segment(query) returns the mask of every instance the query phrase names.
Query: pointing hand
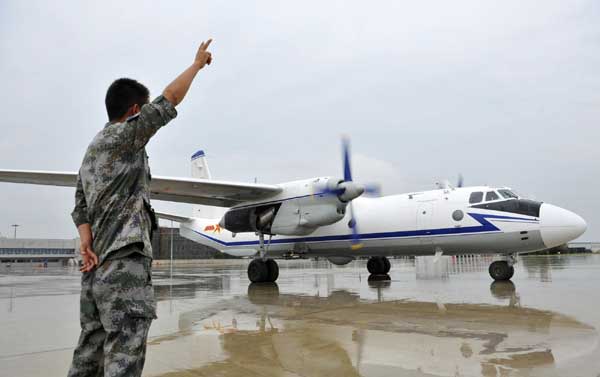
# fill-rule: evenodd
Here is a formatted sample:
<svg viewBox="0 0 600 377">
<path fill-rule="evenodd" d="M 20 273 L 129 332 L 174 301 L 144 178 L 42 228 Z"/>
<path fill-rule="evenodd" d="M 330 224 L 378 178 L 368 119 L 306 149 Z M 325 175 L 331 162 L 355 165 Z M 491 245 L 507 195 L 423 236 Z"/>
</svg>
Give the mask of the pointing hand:
<svg viewBox="0 0 600 377">
<path fill-rule="evenodd" d="M 201 69 L 206 65 L 210 65 L 212 61 L 212 57 L 211 53 L 207 50 L 212 41 L 212 39 L 210 39 L 205 42 L 202 42 L 197 52 L 195 57 L 194 64 L 198 65 L 198 68 Z"/>
</svg>

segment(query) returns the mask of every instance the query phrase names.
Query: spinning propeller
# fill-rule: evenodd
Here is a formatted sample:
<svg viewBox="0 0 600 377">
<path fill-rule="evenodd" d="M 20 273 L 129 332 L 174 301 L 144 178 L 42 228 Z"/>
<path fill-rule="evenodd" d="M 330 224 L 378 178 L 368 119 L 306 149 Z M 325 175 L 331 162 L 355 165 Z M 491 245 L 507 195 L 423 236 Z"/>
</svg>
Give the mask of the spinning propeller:
<svg viewBox="0 0 600 377">
<path fill-rule="evenodd" d="M 325 187 L 320 193 L 334 195 L 338 197 L 341 202 L 348 203 L 350 214 L 350 219 L 348 226 L 352 232 L 352 240 L 351 238 L 352 249 L 358 249 L 362 247 L 357 227 L 357 223 L 354 212 L 352 201 L 363 194 L 374 196 L 379 196 L 381 191 L 379 185 L 373 184 L 364 185 L 358 184 L 353 181 L 350 161 L 350 152 L 349 139 L 343 137 L 342 142 L 344 176 L 343 181 L 339 182 L 335 187 Z"/>
<path fill-rule="evenodd" d="M 350 184 L 357 187 L 360 192 L 356 197 L 367 191 L 367 187 L 357 185 L 353 183 L 352 179 L 352 175 L 350 161 L 350 154 L 349 139 L 343 137 L 342 142 L 342 147 L 344 170 L 344 180 L 341 184 L 349 185 Z M 357 226 L 357 222 L 354 213 L 352 200 L 348 204 L 350 212 L 350 220 L 348 224 L 352 232 L 351 248 L 354 250 L 360 249 L 362 246 L 359 235 Z"/>
</svg>

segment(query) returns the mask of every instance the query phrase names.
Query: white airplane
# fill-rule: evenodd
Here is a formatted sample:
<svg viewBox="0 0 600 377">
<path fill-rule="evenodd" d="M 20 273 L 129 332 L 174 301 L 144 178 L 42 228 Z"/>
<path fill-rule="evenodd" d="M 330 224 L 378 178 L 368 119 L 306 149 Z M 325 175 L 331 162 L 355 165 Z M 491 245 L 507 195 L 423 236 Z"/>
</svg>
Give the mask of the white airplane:
<svg viewBox="0 0 600 377">
<path fill-rule="evenodd" d="M 360 195 L 376 192 L 376 188 L 357 184 L 352 180 L 348 142 L 343 142 L 344 178 L 321 177 L 273 185 L 212 180 L 204 152 L 200 150 L 192 156 L 192 178 L 152 177 L 151 194 L 153 199 L 195 204 L 191 217 L 160 213 L 159 217 L 179 222 L 182 236 L 230 255 L 255 257 L 248 266 L 248 277 L 253 282 L 275 282 L 279 274 L 278 265 L 273 258 L 292 253 L 305 257 L 324 257 L 336 265 L 344 265 L 359 257 L 369 257 L 367 268 L 371 274 L 384 275 L 390 271 L 388 256 L 450 255 L 469 254 L 501 254 L 501 258 L 491 263 L 489 273 L 494 280 L 510 280 L 514 273 L 515 255 L 560 246 L 580 236 L 587 228 L 586 222 L 577 214 L 556 206 L 519 197 L 510 188 L 481 186 L 473 187 L 453 187 L 446 183 L 436 190 L 377 197 L 365 197 Z M 0 181 L 75 187 L 77 173 L 0 170 Z"/>
</svg>

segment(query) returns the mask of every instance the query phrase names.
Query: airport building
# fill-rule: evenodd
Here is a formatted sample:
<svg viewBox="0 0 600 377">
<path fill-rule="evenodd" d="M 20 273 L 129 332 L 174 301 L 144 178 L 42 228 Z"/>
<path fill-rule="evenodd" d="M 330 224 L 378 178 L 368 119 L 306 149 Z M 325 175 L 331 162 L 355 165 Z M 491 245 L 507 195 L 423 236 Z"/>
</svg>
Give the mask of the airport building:
<svg viewBox="0 0 600 377">
<path fill-rule="evenodd" d="M 202 259 L 234 258 L 225 254 L 217 250 L 207 246 L 199 244 L 186 238 L 182 237 L 179 233 L 179 228 L 160 227 L 154 234 L 152 243 L 154 256 L 154 260 L 169 260 L 171 253 L 171 239 L 172 241 L 173 259 L 183 260 Z"/>
<path fill-rule="evenodd" d="M 28 239 L 0 238 L 0 264 L 27 263 L 45 265 L 65 265 L 75 262 L 70 260 L 79 258 L 79 239 Z M 180 236 L 178 228 L 170 228 L 162 227 L 154 233 L 152 243 L 155 260 L 169 260 L 171 256 L 171 244 L 174 259 L 206 259 L 223 258 L 227 256 L 214 249 L 194 242 Z"/>
<path fill-rule="evenodd" d="M 77 257 L 76 250 L 79 249 L 79 239 L 24 239 L 0 238 L 0 264 L 24 263 L 45 264 L 67 264 L 69 260 Z"/>
</svg>

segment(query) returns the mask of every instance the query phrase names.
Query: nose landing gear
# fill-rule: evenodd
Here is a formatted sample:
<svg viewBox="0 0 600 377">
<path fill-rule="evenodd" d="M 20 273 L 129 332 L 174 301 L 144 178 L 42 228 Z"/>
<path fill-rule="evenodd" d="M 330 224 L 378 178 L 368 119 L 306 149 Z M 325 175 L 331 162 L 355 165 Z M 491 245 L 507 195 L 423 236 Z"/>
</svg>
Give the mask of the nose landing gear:
<svg viewBox="0 0 600 377">
<path fill-rule="evenodd" d="M 489 273 L 492 278 L 496 281 L 508 281 L 513 277 L 514 273 L 514 269 L 513 264 L 506 260 L 501 260 L 499 261 L 495 261 L 490 264 L 489 269 Z"/>
</svg>

